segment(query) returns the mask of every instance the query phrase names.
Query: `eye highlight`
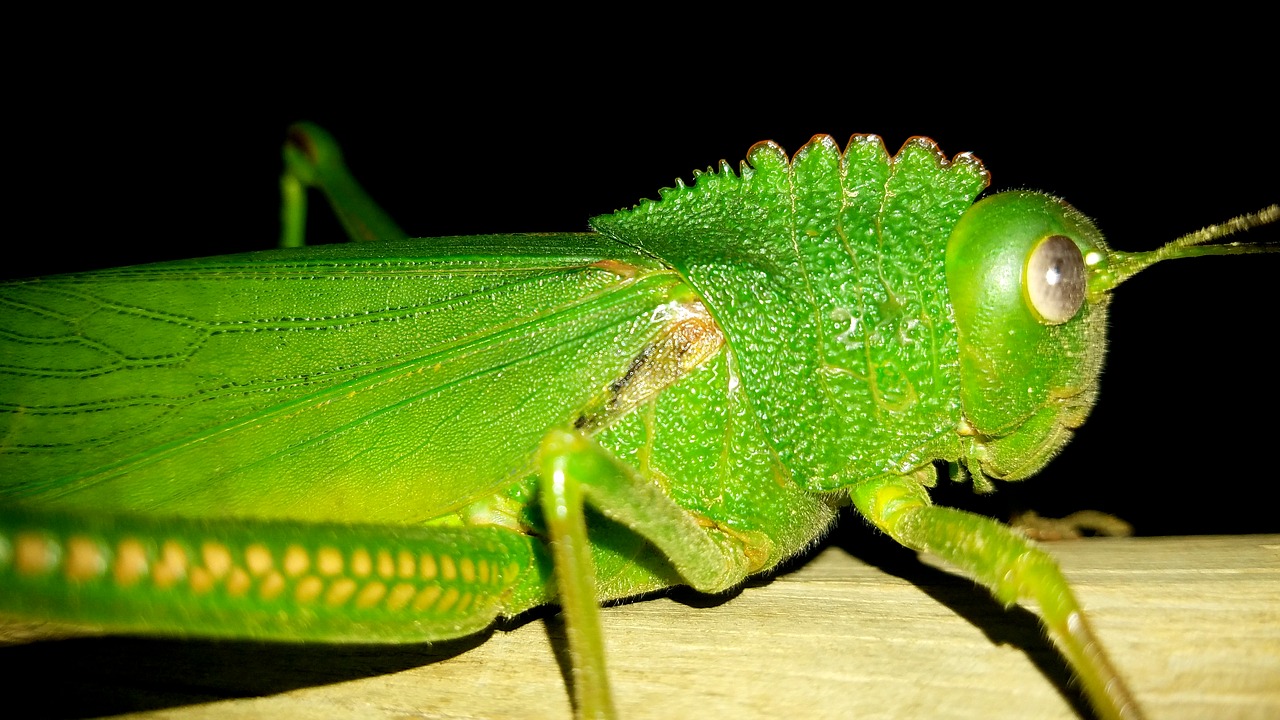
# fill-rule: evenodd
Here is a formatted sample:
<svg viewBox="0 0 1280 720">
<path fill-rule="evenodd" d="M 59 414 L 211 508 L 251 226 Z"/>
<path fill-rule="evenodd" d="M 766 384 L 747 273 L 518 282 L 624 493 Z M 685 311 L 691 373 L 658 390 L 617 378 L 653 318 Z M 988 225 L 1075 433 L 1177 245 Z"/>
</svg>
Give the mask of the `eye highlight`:
<svg viewBox="0 0 1280 720">
<path fill-rule="evenodd" d="M 1064 323 L 1074 317 L 1084 302 L 1086 290 L 1086 272 L 1084 260 L 1079 249 L 1071 239 L 1062 235 L 1053 235 L 1043 239 L 1029 252 L 1024 271 L 1024 286 L 1028 303 L 1033 312 L 1043 323 L 1053 325 Z"/>
</svg>

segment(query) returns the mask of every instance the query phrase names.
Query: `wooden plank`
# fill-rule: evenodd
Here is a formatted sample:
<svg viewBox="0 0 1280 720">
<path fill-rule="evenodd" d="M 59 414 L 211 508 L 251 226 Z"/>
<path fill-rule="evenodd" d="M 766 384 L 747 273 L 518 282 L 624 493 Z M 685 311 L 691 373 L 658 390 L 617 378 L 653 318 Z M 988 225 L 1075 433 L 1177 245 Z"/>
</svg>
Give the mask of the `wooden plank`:
<svg viewBox="0 0 1280 720">
<path fill-rule="evenodd" d="M 1064 666 L 1041 636 L 1035 617 L 1020 607 L 1006 613 L 981 589 L 862 534 L 850 550 L 832 544 L 794 571 L 750 586 L 724 599 L 684 593 L 610 608 L 604 613 L 618 707 L 622 717 L 832 717 L 1071 718 L 1080 711 Z M 465 641 L 429 646 L 338 646 L 163 640 L 75 635 L 49 625 L 1 625 L 0 667 L 13 704 L 39 703 L 44 716 L 75 717 L 135 713 L 141 718 L 569 718 L 570 710 L 562 669 L 556 658 L 561 628 L 550 612 Z M 1151 718 L 1280 718 L 1280 536 L 1086 539 L 1051 545 L 1108 647 Z"/>
</svg>

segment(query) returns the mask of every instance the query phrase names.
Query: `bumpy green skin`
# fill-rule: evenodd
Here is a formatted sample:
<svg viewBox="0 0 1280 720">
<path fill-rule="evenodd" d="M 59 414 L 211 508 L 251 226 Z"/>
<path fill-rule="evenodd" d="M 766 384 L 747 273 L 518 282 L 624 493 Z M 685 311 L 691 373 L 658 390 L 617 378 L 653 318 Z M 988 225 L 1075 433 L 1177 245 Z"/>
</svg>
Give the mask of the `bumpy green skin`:
<svg viewBox="0 0 1280 720">
<path fill-rule="evenodd" d="M 855 136 L 843 155 L 829 137 L 817 138 L 790 160 L 772 143 L 755 146 L 741 171 L 699 175 L 696 186 L 665 191 L 663 200 L 592 221 L 607 236 L 508 236 L 341 246 L 204 259 L 12 283 L 3 287 L 0 394 L 7 432 L 0 450 L 0 490 L 8 502 L 67 511 L 145 513 L 169 517 L 450 525 L 493 523 L 526 533 L 542 532 L 529 461 L 547 428 L 567 425 L 640 353 L 660 325 L 652 310 L 698 291 L 727 337 L 728 350 L 602 432 L 603 445 L 663 486 L 679 505 L 740 541 L 754 571 L 767 569 L 813 542 L 834 517 L 835 496 L 814 495 L 868 478 L 912 472 L 935 459 L 977 458 L 976 466 L 995 469 L 1010 422 L 987 428 L 987 409 L 1011 405 L 981 384 L 960 385 L 976 351 L 959 349 L 967 314 L 950 310 L 947 263 L 969 252 L 945 249 L 952 229 L 988 178 L 967 154 L 948 162 L 930 141 L 914 140 L 892 159 L 876 136 Z M 636 534 L 608 523 L 592 530 L 602 599 L 620 597 L 683 582 Z M 545 552 L 503 611 L 516 612 L 551 597 Z M 985 433 L 976 439 L 956 435 L 962 412 Z M 625 278 L 592 263 L 620 259 L 635 271 Z M 1020 206 L 994 219 L 1027 214 Z"/>
<path fill-rule="evenodd" d="M 1089 222 L 1051 197 L 1011 193 L 969 207 L 988 175 L 971 155 L 947 160 L 929 140 L 913 139 L 892 159 L 877 136 L 855 136 L 844 153 L 823 135 L 789 158 L 771 142 L 754 146 L 739 175 L 726 166 L 628 211 L 592 220 L 600 234 L 447 238 L 259 253 L 8 283 L 0 296 L 0 609 L 141 631 L 301 639 L 405 641 L 458 637 L 544 602 L 567 598 L 580 711 L 609 713 L 602 644 L 590 603 L 684 583 L 715 592 L 773 566 L 815 542 L 847 498 L 871 521 L 910 547 L 935 551 L 987 581 L 1001 599 L 1033 598 L 1045 609 L 1046 624 L 1105 713 L 1129 704 L 1052 562 L 1001 525 L 929 505 L 934 459 L 961 461 L 982 476 L 1023 477 L 1043 465 L 1092 406 L 1103 345 L 1104 293 L 1065 323 L 1045 325 L 1028 310 L 1019 279 L 1028 249 L 1047 234 L 1063 234 L 1104 263 L 1107 250 Z M 338 165 L 317 171 L 350 206 L 338 212 L 362 229 L 384 225 Z M 316 133 L 286 156 L 301 183 L 332 141 Z M 654 371 L 689 354 L 700 364 L 673 374 Z M 286 215 L 286 239 L 300 237 L 300 212 Z M 687 326 L 716 342 L 674 341 Z"/>
<path fill-rule="evenodd" d="M 960 409 L 957 334 L 946 291 L 945 247 L 953 226 L 987 182 L 987 175 L 975 158 L 962 154 L 949 164 L 931 141 L 916 139 L 891 160 L 878 136 L 854 136 L 843 156 L 829 137 L 815 138 L 790 161 L 776 145 L 763 142 L 752 149 L 739 177 L 728 171 L 698 177 L 696 186 L 665 192 L 660 203 L 643 203 L 631 211 L 593 220 L 593 227 L 675 266 L 701 294 L 725 333 L 741 374 L 741 389 L 768 432 L 773 447 L 798 484 L 812 491 L 834 490 L 864 478 L 908 472 L 937 458 L 958 456 L 956 428 Z"/>
<path fill-rule="evenodd" d="M 662 323 L 653 310 L 691 294 L 679 276 L 598 235 L 464 238 L 267 252 L 15 282 L 0 288 L 5 311 L 0 386 L 6 438 L 0 448 L 0 483 L 5 501 L 23 508 L 26 526 L 37 509 L 85 517 L 147 514 L 176 520 L 155 528 L 136 527 L 135 536 L 154 549 L 171 539 L 192 548 L 220 535 L 252 534 L 260 521 L 284 522 L 300 538 L 313 523 L 381 523 L 392 536 L 407 524 L 455 527 L 495 524 L 520 534 L 533 547 L 516 556 L 522 573 L 476 626 L 554 599 L 550 564 L 542 542 L 530 460 L 548 428 L 569 425 L 640 354 Z M 743 540 L 755 571 L 771 566 L 808 545 L 834 518 L 833 502 L 776 480 L 785 473 L 739 399 L 726 401 L 730 377 L 722 354 L 666 394 L 612 427 L 602 438 L 615 452 L 665 480 L 680 504 Z M 0 604 L 8 609 L 144 631 L 159 599 L 168 599 L 174 618 L 196 618 L 209 598 L 184 581 L 154 592 L 154 583 L 117 587 L 121 602 L 56 602 L 58 591 L 84 592 L 62 564 L 39 573 L 38 585 L 25 584 L 10 562 L 0 564 Z M 623 597 L 684 582 L 641 537 L 607 521 L 591 531 L 601 599 Z M 304 625 L 157 621 L 150 631 L 288 638 L 358 639 L 337 614 Z M 363 640 L 430 639 L 464 625 L 432 623 L 405 611 L 383 615 L 384 627 Z M 97 595 L 109 588 L 116 544 L 105 539 Z M 592 265 L 604 259 L 629 263 L 631 278 Z M 18 530 L 0 521 L 4 541 L 16 544 Z M 261 597 L 256 584 L 243 602 Z M 180 517 L 198 522 L 186 531 Z"/>
</svg>

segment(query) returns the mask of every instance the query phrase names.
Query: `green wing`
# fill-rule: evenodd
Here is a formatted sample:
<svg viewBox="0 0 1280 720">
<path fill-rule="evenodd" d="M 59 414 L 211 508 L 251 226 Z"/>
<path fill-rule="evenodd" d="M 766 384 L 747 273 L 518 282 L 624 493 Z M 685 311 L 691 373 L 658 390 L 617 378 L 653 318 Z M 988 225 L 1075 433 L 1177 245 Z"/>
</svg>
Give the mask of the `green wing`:
<svg viewBox="0 0 1280 720">
<path fill-rule="evenodd" d="M 651 310 L 688 291 L 677 276 L 596 235 L 478 237 L 335 246 L 204 259 L 23 281 L 0 286 L 0 428 L 0 497 L 43 506 L 98 511 L 158 512 L 179 517 L 248 517 L 395 523 L 416 522 L 446 513 L 520 475 L 546 429 L 566 422 L 624 370 L 660 325 Z M 596 265 L 603 257 L 626 261 Z"/>
</svg>

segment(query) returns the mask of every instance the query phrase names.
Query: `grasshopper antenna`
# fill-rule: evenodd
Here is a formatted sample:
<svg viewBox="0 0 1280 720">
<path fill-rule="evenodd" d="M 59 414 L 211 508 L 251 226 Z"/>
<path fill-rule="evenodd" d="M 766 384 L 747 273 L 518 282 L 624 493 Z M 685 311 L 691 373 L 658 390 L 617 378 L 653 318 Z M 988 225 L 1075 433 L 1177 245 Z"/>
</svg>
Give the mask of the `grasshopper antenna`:
<svg viewBox="0 0 1280 720">
<path fill-rule="evenodd" d="M 1274 204 L 1252 213 L 1245 214 L 1182 236 L 1153 251 L 1139 252 L 1111 252 L 1105 267 L 1096 272 L 1090 281 L 1090 293 L 1107 292 L 1134 275 L 1156 263 L 1171 259 L 1212 255 L 1226 255 L 1280 252 L 1280 245 L 1234 242 L 1219 244 L 1212 244 L 1227 237 L 1275 222 L 1280 219 L 1280 204 Z M 1093 262 L 1101 261 L 1100 257 Z"/>
</svg>

